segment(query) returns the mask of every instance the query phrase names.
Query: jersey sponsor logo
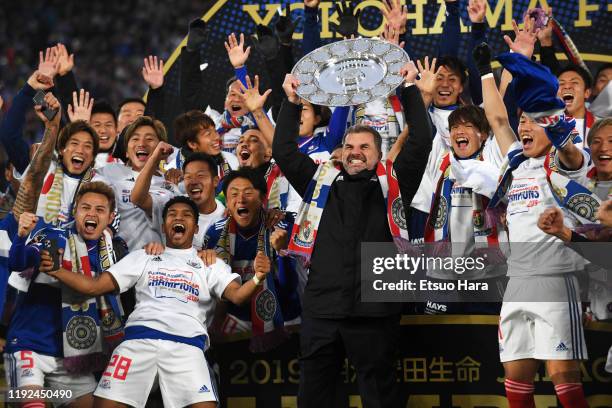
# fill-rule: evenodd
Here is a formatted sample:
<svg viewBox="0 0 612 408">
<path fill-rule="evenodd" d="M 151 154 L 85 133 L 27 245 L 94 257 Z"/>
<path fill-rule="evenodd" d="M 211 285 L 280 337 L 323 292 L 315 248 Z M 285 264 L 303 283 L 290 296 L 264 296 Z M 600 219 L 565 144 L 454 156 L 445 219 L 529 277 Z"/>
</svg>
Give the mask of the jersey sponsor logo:
<svg viewBox="0 0 612 408">
<path fill-rule="evenodd" d="M 186 261 L 187 265 L 188 265 L 194 268 L 199 269 L 201 268 L 201 266 L 199 262 L 196 260 L 191 259 Z"/>
<path fill-rule="evenodd" d="M 20 377 L 22 378 L 33 377 L 34 375 L 34 374 L 32 370 L 33 369 L 27 368 L 21 371 Z"/>
<path fill-rule="evenodd" d="M 187 304 L 188 301 L 199 302 L 199 284 L 193 281 L 193 272 L 184 270 L 159 268 L 161 269 L 148 272 L 148 286 L 154 289 L 154 296 L 157 298 L 173 298 Z"/>
<path fill-rule="evenodd" d="M 131 190 L 127 189 L 123 189 L 122 192 L 122 202 L 125 203 L 130 203 L 131 201 Z"/>
<path fill-rule="evenodd" d="M 427 301 L 426 306 L 426 308 L 432 311 L 437 312 L 446 312 L 447 310 L 447 305 L 429 301 Z"/>
<path fill-rule="evenodd" d="M 555 351 L 559 352 L 563 351 L 567 351 L 569 350 L 567 346 L 562 342 L 560 342 L 559 345 L 556 346 Z"/>
<path fill-rule="evenodd" d="M 206 393 L 210 392 L 210 391 L 206 385 L 202 385 L 199 390 L 198 393 Z"/>
</svg>

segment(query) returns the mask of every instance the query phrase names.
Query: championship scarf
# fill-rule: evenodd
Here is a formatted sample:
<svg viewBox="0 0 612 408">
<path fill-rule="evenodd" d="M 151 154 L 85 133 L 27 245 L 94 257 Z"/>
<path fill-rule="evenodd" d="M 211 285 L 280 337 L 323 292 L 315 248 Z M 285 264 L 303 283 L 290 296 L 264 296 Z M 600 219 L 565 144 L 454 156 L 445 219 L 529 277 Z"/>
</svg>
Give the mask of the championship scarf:
<svg viewBox="0 0 612 408">
<path fill-rule="evenodd" d="M 440 135 L 446 147 L 449 148 L 451 144 L 450 139 L 450 134 L 448 122 L 448 118 L 453 111 L 457 109 L 460 105 L 450 105 L 446 107 L 437 107 L 432 104 L 428 110 L 432 123 L 436 130 L 436 133 Z"/>
<path fill-rule="evenodd" d="M 62 205 L 61 201 L 63 189 L 64 173 L 62 164 L 52 161 L 45 177 L 38 202 L 36 214 L 41 217 L 47 224 L 55 226 L 66 226 L 71 220 L 72 216 L 70 215 L 68 220 L 62 220 L 58 218 Z M 94 170 L 90 166 L 79 181 L 78 189 L 82 182 L 90 182 L 94 174 Z M 69 214 L 72 214 L 72 209 L 74 202 L 71 202 L 69 210 Z"/>
<path fill-rule="evenodd" d="M 289 187 L 288 181 L 282 173 L 279 166 L 275 163 L 271 162 L 265 174 L 265 178 L 267 186 L 267 195 L 264 200 L 263 205 L 266 209 L 284 209 L 287 207 Z"/>
<path fill-rule="evenodd" d="M 301 259 L 305 264 L 309 263 L 313 250 L 320 221 L 331 190 L 332 185 L 342 171 L 335 167 L 331 160 L 319 166 L 307 188 L 291 233 L 291 238 L 288 248 L 289 253 Z M 386 202 L 388 224 L 395 244 L 399 246 L 405 241 L 409 239 L 405 214 L 398 183 L 391 160 L 387 160 L 384 165 L 380 161 L 375 171 Z"/>
<path fill-rule="evenodd" d="M 62 285 L 63 354 L 64 358 L 64 365 L 69 372 L 90 372 L 103 369 L 113 348 L 120 343 L 123 337 L 123 312 L 119 295 L 109 294 L 92 298 L 86 298 Z M 83 239 L 73 229 L 68 233 L 67 246 L 62 263 L 64 268 L 73 272 L 82 274 L 94 279 L 98 274 L 90 263 L 87 246 Z M 105 230 L 98 242 L 99 265 L 97 269 L 101 271 L 107 270 L 116 260 L 113 249 L 112 236 Z"/>
<path fill-rule="evenodd" d="M 234 152 L 237 145 L 237 138 L 235 143 L 227 141 L 224 136 L 230 131 L 237 128 L 241 129 L 241 133 L 247 130 L 257 128 L 256 122 L 251 113 L 241 116 L 233 116 L 228 110 L 224 110 L 223 114 L 220 117 L 219 126 L 217 127 L 217 131 L 221 137 L 222 141 L 222 150 L 229 152 Z"/>
<path fill-rule="evenodd" d="M 425 242 L 429 243 L 438 242 L 452 242 L 452 245 L 441 245 L 433 248 L 439 256 L 448 255 L 459 256 L 471 254 L 474 249 L 480 252 L 494 252 L 492 259 L 503 259 L 499 246 L 501 242 L 507 242 L 504 226 L 485 212 L 490 198 L 475 192 L 471 187 L 467 193 L 471 198 L 471 213 L 468 217 L 459 207 L 453 209 L 452 202 L 452 190 L 455 182 L 451 173 L 451 152 L 444 154 L 437 173 L 437 182 L 435 190 L 432 196 L 432 204 L 425 227 Z M 475 154 L 472 159 L 482 160 L 482 150 Z"/>
<path fill-rule="evenodd" d="M 273 269 L 266 276 L 262 285 L 257 288 L 249 303 L 249 313 L 252 330 L 252 337 L 250 343 L 250 350 L 254 352 L 262 352 L 272 349 L 286 339 L 286 333 L 284 329 L 284 322 L 274 279 L 277 266 L 276 258 L 270 243 L 270 232 L 265 227 L 265 214 L 262 210 L 260 214 L 261 219 L 257 239 L 257 252 L 262 252 L 272 260 L 271 264 Z M 235 255 L 236 234 L 238 233 L 238 225 L 230 216 L 224 226 L 215 249 L 219 257 L 226 263 L 231 266 Z"/>
<path fill-rule="evenodd" d="M 555 161 L 556 149 L 552 148 L 546 155 L 544 163 L 544 169 L 546 173 L 548 183 L 552 193 L 559 206 L 564 208 L 574 215 L 581 224 L 590 224 L 598 222 L 595 216 L 602 201 L 586 187 L 560 173 L 559 169 Z M 490 201 L 488 207 L 492 208 L 496 207 L 507 194 L 513 179 L 513 172 L 520 164 L 529 159 L 528 157 L 524 155 L 522 147 L 510 151 L 502 167 L 501 175 L 496 192 Z"/>
</svg>

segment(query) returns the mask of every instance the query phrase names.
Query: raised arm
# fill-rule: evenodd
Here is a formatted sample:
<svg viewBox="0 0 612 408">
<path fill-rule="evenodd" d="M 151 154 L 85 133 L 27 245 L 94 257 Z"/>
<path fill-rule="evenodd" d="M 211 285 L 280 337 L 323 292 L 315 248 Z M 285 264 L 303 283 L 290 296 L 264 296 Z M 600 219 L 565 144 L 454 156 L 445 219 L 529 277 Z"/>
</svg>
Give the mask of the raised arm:
<svg viewBox="0 0 612 408">
<path fill-rule="evenodd" d="M 38 201 L 42 189 L 44 177 L 47 172 L 52 160 L 58 134 L 61 116 L 61 107 L 59 101 L 50 93 L 45 94 L 45 101 L 51 109 L 58 109 L 57 113 L 51 121 L 42 113 L 40 105 L 35 106 L 37 116 L 42 120 L 45 125 L 45 132 L 40 145 L 33 158 L 29 169 L 22 179 L 12 211 L 16 221 L 19 221 L 21 214 L 25 212 L 32 213 L 36 213 Z"/>
<path fill-rule="evenodd" d="M 173 151 L 173 147 L 166 142 L 160 141 L 156 147 L 151 157 L 148 159 L 140 173 L 136 179 L 130 198 L 132 203 L 140 208 L 151 218 L 152 216 L 153 201 L 150 192 L 151 182 L 152 178 L 158 171 L 160 162 L 167 159 L 167 158 Z"/>
<path fill-rule="evenodd" d="M 438 57 L 449 56 L 458 57 L 461 37 L 460 28 L 460 16 L 459 1 L 455 0 L 445 0 L 446 12 L 446 18 L 438 46 Z"/>
<path fill-rule="evenodd" d="M 54 47 L 57 58 L 57 76 L 55 77 L 56 91 L 59 100 L 62 106 L 62 111 L 68 114 L 68 106 L 72 100 L 74 92 L 78 92 L 78 88 L 73 70 L 74 64 L 74 54 L 69 54 L 65 44 L 59 43 Z"/>
<path fill-rule="evenodd" d="M 9 261 L 8 266 L 10 270 L 22 271 L 30 267 L 37 267 L 40 260 L 39 252 L 34 247 L 26 245 L 26 240 L 28 236 L 38 223 L 38 217 L 33 213 L 26 212 L 21 214 L 18 220 L 18 227 L 16 236 L 14 239 L 9 252 Z"/>
<path fill-rule="evenodd" d="M 487 5 L 486 0 L 470 0 L 467 9 L 472 24 L 471 26 L 470 45 L 469 50 L 473 50 L 478 45 L 486 41 L 487 27 L 485 21 L 486 9 Z M 468 79 L 471 99 L 475 105 L 479 105 L 483 102 L 482 89 L 479 72 L 476 61 L 474 59 L 472 53 L 468 53 L 467 65 L 468 71 Z"/>
<path fill-rule="evenodd" d="M 305 55 L 318 48 L 322 45 L 320 35 L 320 31 L 318 19 L 319 7 L 320 0 L 304 0 L 304 14 L 305 18 L 303 26 L 302 54 Z"/>
<path fill-rule="evenodd" d="M 261 251 L 257 253 L 253 265 L 255 273 L 254 279 L 250 279 L 250 280 L 241 285 L 234 281 L 231 282 L 226 288 L 223 293 L 223 297 L 236 305 L 241 305 L 250 299 L 256 291 L 259 285 L 255 281 L 261 282 L 265 279 L 271 268 L 271 260 Z"/>
<path fill-rule="evenodd" d="M 258 129 L 261 131 L 267 145 L 271 147 L 274 134 L 274 126 L 264 110 L 264 106 L 268 97 L 272 91 L 270 89 L 265 91 L 263 95 L 259 93 L 259 76 L 256 75 L 254 79 L 254 84 L 251 83 L 250 77 L 246 77 L 247 86 L 245 87 L 241 82 L 240 85 L 242 92 L 239 96 L 242 100 L 255 119 Z"/>
<path fill-rule="evenodd" d="M 400 71 L 407 86 L 401 89 L 401 99 L 409 134 L 394 162 L 394 166 L 401 192 L 404 208 L 408 208 L 421 182 L 432 146 L 432 129 L 428 113 L 422 101 L 421 95 L 416 85 L 412 84 L 416 81 L 417 69 L 411 61 Z"/>
<path fill-rule="evenodd" d="M 298 85 L 298 80 L 290 74 L 286 76 L 283 87 L 289 99 L 284 101 L 279 114 L 272 145 L 272 149 L 273 157 L 280 167 L 283 173 L 299 194 L 303 196 L 310 181 L 314 175 L 317 169 L 316 163 L 307 155 L 299 151 L 297 143 L 301 112 L 300 100 L 295 91 Z"/>
<path fill-rule="evenodd" d="M 560 69 L 560 64 L 556 56 L 554 47 L 553 38 L 552 7 L 547 10 L 548 21 L 546 26 L 540 30 L 537 36 L 540 46 L 540 62 L 549 68 L 554 75 L 557 75 Z"/>
<path fill-rule="evenodd" d="M 155 56 L 150 56 L 144 59 L 144 65 L 142 69 L 143 78 L 149 86 L 149 91 L 147 97 L 147 103 L 145 109 L 144 115 L 153 117 L 157 119 L 161 119 L 164 111 L 164 91 L 163 87 L 164 81 L 164 75 L 163 71 L 164 63 L 162 59 Z"/>
<path fill-rule="evenodd" d="M 431 104 L 433 100 L 433 95 L 437 82 L 437 75 L 440 68 L 439 66 L 436 70 L 436 58 L 432 59 L 431 66 L 429 63 L 429 57 L 426 55 L 422 64 L 420 60 L 417 60 L 417 65 L 421 78 L 416 84 L 421 94 L 424 106 L 428 108 Z"/>
<path fill-rule="evenodd" d="M 507 112 L 501 95 L 498 90 L 492 71 L 491 64 L 491 51 L 489 47 L 486 43 L 482 43 L 473 50 L 473 56 L 477 63 L 481 77 L 482 85 L 482 91 L 484 102 L 484 109 L 488 121 L 494 134 L 502 155 L 506 155 L 510 147 L 517 139 L 515 134 L 510 125 Z"/>
</svg>

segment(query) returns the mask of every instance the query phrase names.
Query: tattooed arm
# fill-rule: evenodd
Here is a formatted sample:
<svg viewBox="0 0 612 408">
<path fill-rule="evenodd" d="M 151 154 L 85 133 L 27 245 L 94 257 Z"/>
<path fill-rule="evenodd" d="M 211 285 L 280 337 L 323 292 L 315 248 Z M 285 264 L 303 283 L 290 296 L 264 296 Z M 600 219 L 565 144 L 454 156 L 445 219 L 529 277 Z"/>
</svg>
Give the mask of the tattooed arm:
<svg viewBox="0 0 612 408">
<path fill-rule="evenodd" d="M 50 93 L 45 94 L 45 100 L 51 109 L 59 109 L 53 120 L 48 120 L 42 112 L 40 105 L 35 106 L 36 113 L 45 125 L 45 132 L 40 146 L 34 156 L 27 171 L 22 180 L 12 211 L 17 222 L 19 222 L 20 215 L 25 212 L 36 213 L 38 199 L 42 188 L 44 176 L 47 172 L 52 159 L 60 124 L 61 112 L 61 107 L 59 101 Z"/>
</svg>

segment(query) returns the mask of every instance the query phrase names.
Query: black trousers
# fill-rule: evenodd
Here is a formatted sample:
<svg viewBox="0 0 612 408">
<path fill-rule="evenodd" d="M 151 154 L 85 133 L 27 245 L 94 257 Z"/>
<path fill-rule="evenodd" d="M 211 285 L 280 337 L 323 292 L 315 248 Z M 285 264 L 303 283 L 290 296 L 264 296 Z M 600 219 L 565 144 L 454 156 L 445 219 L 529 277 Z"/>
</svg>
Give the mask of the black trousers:
<svg viewBox="0 0 612 408">
<path fill-rule="evenodd" d="M 304 317 L 300 328 L 300 379 L 298 401 L 298 408 L 339 408 L 348 406 L 347 396 L 343 396 L 343 402 L 339 404 L 336 392 L 340 385 L 339 376 L 345 356 L 355 367 L 363 408 L 396 408 L 400 406 L 398 398 L 398 384 L 396 380 L 397 368 L 397 355 L 399 339 L 399 316 L 377 318 L 363 318 L 329 319 Z"/>
</svg>

